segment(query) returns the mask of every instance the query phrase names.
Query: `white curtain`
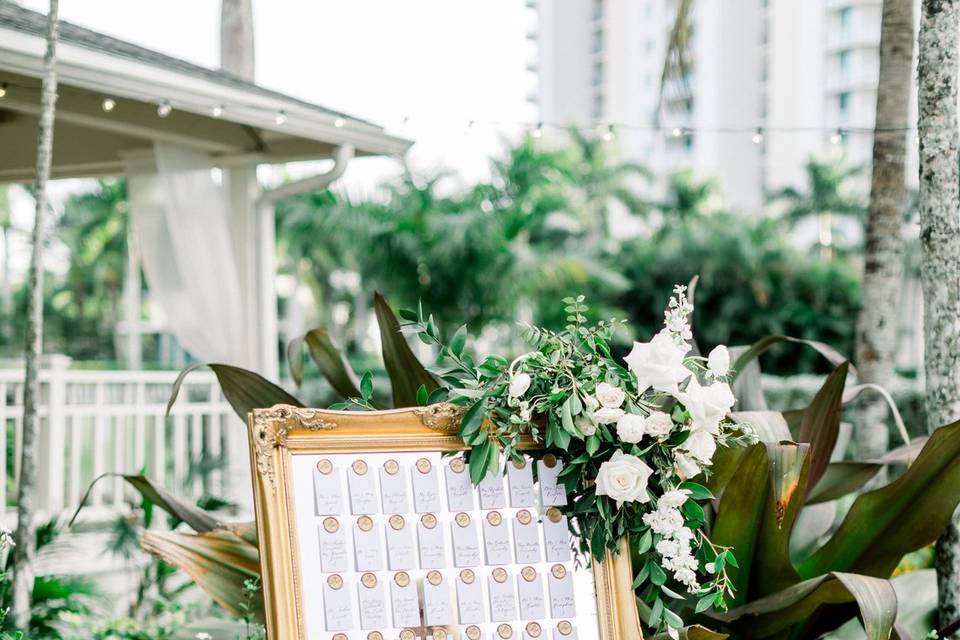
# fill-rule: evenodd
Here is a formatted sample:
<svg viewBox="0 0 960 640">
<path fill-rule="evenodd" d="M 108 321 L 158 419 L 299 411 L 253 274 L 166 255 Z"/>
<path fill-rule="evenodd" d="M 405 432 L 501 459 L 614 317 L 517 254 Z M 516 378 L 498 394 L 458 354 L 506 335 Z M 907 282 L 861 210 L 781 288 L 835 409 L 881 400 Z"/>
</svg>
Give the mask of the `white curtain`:
<svg viewBox="0 0 960 640">
<path fill-rule="evenodd" d="M 183 347 L 200 361 L 235 363 L 242 359 L 241 338 L 242 328 L 240 288 L 231 239 L 225 191 L 213 179 L 211 159 L 208 155 L 180 145 L 157 142 L 154 149 L 157 176 L 130 175 L 130 209 L 135 231 L 140 243 L 143 268 L 151 294 L 164 311 L 168 325 Z"/>
</svg>

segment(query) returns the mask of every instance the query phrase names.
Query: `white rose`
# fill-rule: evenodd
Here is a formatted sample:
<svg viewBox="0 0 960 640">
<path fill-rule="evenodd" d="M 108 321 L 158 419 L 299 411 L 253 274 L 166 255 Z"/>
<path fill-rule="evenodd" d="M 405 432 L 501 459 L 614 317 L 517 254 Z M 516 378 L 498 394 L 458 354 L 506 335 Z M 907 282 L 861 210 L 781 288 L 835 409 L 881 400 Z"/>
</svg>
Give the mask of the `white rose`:
<svg viewBox="0 0 960 640">
<path fill-rule="evenodd" d="M 674 459 L 676 472 L 680 478 L 686 480 L 697 476 L 700 472 L 700 468 L 693 458 L 683 453 L 676 453 Z"/>
<path fill-rule="evenodd" d="M 623 390 L 601 381 L 596 387 L 596 398 L 603 407 L 618 408 L 622 405 L 625 399 L 625 394 Z"/>
<path fill-rule="evenodd" d="M 583 403 L 586 410 L 589 413 L 595 412 L 599 408 L 600 404 L 594 396 L 590 395 L 585 395 L 583 398 Z"/>
<path fill-rule="evenodd" d="M 735 399 L 729 385 L 723 382 L 715 382 L 705 387 L 700 385 L 699 381 L 693 376 L 683 393 L 678 394 L 678 398 L 690 414 L 693 424 L 693 429 L 702 429 L 714 434 L 719 434 L 719 424 L 734 405 Z"/>
<path fill-rule="evenodd" d="M 647 343 L 634 342 L 633 349 L 624 359 L 631 371 L 638 377 L 638 393 L 642 393 L 651 387 L 656 390 L 675 395 L 678 393 L 678 384 L 690 376 L 692 372 L 684 366 L 683 361 L 686 350 L 678 347 L 666 330 L 662 330 Z"/>
<path fill-rule="evenodd" d="M 728 374 L 730 367 L 730 356 L 727 347 L 723 345 L 718 345 L 709 353 L 707 363 L 708 369 L 714 377 L 724 377 Z"/>
<path fill-rule="evenodd" d="M 531 383 L 531 377 L 526 373 L 520 373 L 516 374 L 511 378 L 509 386 L 509 397 L 518 398 L 524 395 L 529 388 Z"/>
<path fill-rule="evenodd" d="M 649 501 L 649 496 L 647 492 L 648 481 L 653 471 L 648 465 L 638 458 L 617 450 L 610 459 L 601 464 L 597 478 L 595 490 L 597 495 L 605 495 L 615 500 L 619 508 L 625 502 L 636 502 L 645 503 Z"/>
<path fill-rule="evenodd" d="M 700 429 L 693 430 L 688 438 L 684 443 L 683 447 L 689 455 L 702 465 L 709 465 L 712 461 L 713 456 L 716 450 L 716 443 L 712 434 L 706 430 Z"/>
<path fill-rule="evenodd" d="M 625 413 L 622 409 L 609 407 L 602 407 L 594 412 L 593 416 L 599 424 L 612 424 L 617 422 Z"/>
<path fill-rule="evenodd" d="M 597 430 L 597 424 L 592 416 L 584 415 L 580 415 L 575 418 L 574 423 L 577 428 L 586 438 L 595 434 Z"/>
<path fill-rule="evenodd" d="M 685 489 L 676 489 L 665 492 L 657 501 L 658 508 L 676 508 L 682 506 L 687 500 L 691 492 Z"/>
<path fill-rule="evenodd" d="M 642 416 L 634 414 L 625 414 L 617 421 L 616 431 L 618 436 L 622 442 L 633 444 L 639 443 L 644 435 L 644 430 L 645 420 Z"/>
<path fill-rule="evenodd" d="M 644 430 L 646 434 L 656 438 L 662 438 L 670 434 L 674 427 L 674 423 L 671 417 L 667 413 L 660 411 L 653 411 L 645 420 Z"/>
</svg>

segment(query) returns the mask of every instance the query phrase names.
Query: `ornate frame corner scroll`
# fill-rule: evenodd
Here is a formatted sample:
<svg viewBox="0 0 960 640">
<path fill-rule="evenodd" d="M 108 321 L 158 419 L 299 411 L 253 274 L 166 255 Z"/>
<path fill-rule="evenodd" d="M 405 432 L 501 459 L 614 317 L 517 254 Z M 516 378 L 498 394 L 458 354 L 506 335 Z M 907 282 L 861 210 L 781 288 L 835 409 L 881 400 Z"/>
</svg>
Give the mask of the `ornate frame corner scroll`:
<svg viewBox="0 0 960 640">
<path fill-rule="evenodd" d="M 369 412 L 334 411 L 281 405 L 255 410 L 248 415 L 248 426 L 252 475 L 268 639 L 277 640 L 302 640 L 306 637 L 300 564 L 291 472 L 292 455 L 328 452 L 422 451 L 455 451 L 467 448 L 457 434 L 464 407 L 442 403 L 423 407 Z M 633 577 L 627 543 L 623 540 L 619 554 L 607 553 L 602 561 L 593 562 L 600 640 L 642 640 L 632 584 Z"/>
</svg>

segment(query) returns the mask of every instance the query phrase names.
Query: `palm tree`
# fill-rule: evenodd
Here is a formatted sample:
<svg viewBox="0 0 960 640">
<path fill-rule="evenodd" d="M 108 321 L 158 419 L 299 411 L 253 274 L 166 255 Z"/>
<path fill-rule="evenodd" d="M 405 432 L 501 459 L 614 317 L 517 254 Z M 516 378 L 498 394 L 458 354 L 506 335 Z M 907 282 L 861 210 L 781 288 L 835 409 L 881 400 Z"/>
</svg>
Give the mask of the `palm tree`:
<svg viewBox="0 0 960 640">
<path fill-rule="evenodd" d="M 34 225 L 31 237 L 32 251 L 28 274 L 28 308 L 26 332 L 26 346 L 21 459 L 17 501 L 17 525 L 13 563 L 13 603 L 11 617 L 15 627 L 25 628 L 29 621 L 32 593 L 34 586 L 34 563 L 36 548 L 34 500 L 36 491 L 37 469 L 36 451 L 37 447 L 39 382 L 38 370 L 42 347 L 43 311 L 43 267 L 42 262 L 45 220 L 48 207 L 46 188 L 51 169 L 55 110 L 57 94 L 56 49 L 58 38 L 58 0 L 50 0 L 49 5 L 38 133 L 36 169 L 33 193 L 36 201 Z"/>
<path fill-rule="evenodd" d="M 684 222 L 695 219 L 707 213 L 710 207 L 710 201 L 716 194 L 716 183 L 711 180 L 698 181 L 694 177 L 692 170 L 686 169 L 673 174 L 668 178 L 665 194 L 662 201 L 657 204 L 656 208 L 660 210 L 668 224 L 672 222 Z"/>
<path fill-rule="evenodd" d="M 834 219 L 838 217 L 851 218 L 863 224 L 866 208 L 860 198 L 845 191 L 846 181 L 860 172 L 860 167 L 845 167 L 839 162 L 823 162 L 811 157 L 805 166 L 807 184 L 804 191 L 791 186 L 772 193 L 767 200 L 771 202 L 783 201 L 788 206 L 784 217 L 791 226 L 811 217 L 816 217 L 819 229 L 818 242 L 823 257 L 830 258 L 833 254 Z"/>
</svg>

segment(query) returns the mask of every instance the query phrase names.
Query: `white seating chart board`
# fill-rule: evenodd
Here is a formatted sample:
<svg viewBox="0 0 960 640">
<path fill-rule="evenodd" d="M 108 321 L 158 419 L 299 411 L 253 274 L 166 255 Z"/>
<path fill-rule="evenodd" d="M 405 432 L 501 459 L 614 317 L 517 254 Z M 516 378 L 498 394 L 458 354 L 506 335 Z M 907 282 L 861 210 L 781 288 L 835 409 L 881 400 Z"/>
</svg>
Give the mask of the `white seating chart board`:
<svg viewBox="0 0 960 640">
<path fill-rule="evenodd" d="M 328 452 L 291 455 L 290 470 L 303 600 L 302 613 L 306 639 L 315 640 L 410 640 L 417 638 L 479 640 L 600 640 L 593 573 L 572 550 L 574 542 L 560 508 L 566 500 L 561 486 L 542 487 L 532 481 L 534 461 L 507 462 L 503 475 L 488 475 L 479 486 L 473 486 L 462 458 L 437 451 Z M 558 462 L 537 475 L 549 479 L 556 476 Z"/>
</svg>

